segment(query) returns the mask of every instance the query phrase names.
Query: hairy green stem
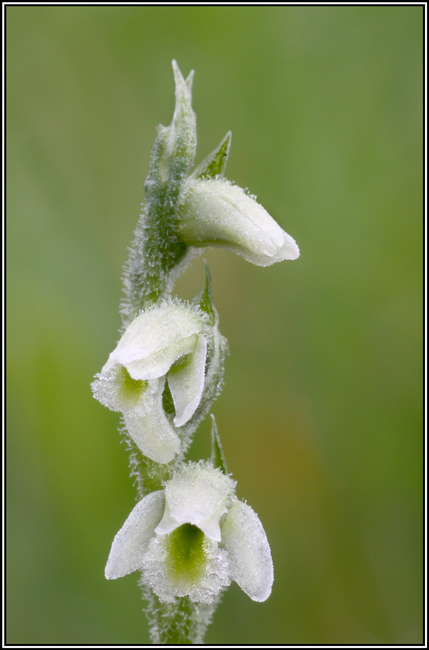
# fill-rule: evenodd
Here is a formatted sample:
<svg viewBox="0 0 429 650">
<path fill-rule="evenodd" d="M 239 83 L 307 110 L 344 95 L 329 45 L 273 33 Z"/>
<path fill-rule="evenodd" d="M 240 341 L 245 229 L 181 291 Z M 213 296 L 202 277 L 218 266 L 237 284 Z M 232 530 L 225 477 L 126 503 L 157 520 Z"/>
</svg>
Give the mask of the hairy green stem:
<svg viewBox="0 0 429 650">
<path fill-rule="evenodd" d="M 176 598 L 173 603 L 163 603 L 141 579 L 139 583 L 142 590 L 143 598 L 146 604 L 146 612 L 149 622 L 151 639 L 153 644 L 187 645 L 192 644 L 202 644 L 206 629 L 210 622 L 220 599 L 220 595 L 213 603 L 208 604 L 194 603 L 188 598 Z"/>
</svg>

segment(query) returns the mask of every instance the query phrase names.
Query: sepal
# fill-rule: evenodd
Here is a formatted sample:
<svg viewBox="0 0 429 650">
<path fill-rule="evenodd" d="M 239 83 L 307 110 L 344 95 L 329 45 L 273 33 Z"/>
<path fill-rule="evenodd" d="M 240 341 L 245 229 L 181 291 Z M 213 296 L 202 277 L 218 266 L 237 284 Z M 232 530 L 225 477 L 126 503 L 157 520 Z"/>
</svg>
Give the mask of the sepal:
<svg viewBox="0 0 429 650">
<path fill-rule="evenodd" d="M 199 312 L 203 313 L 207 321 L 206 337 L 208 342 L 207 349 L 206 370 L 204 388 L 199 405 L 193 416 L 190 420 L 183 428 L 183 433 L 186 437 L 194 432 L 201 421 L 209 412 L 215 399 L 217 398 L 221 391 L 223 384 L 224 365 L 226 356 L 228 352 L 228 342 L 226 338 L 221 335 L 218 325 L 219 319 L 218 314 L 213 301 L 211 289 L 211 279 L 208 264 L 204 260 L 205 268 L 206 280 L 204 288 L 194 301 L 193 305 Z M 184 450 L 188 447 L 185 443 Z"/>
<path fill-rule="evenodd" d="M 134 508 L 114 539 L 105 569 L 105 578 L 110 579 L 116 579 L 124 576 L 140 568 L 142 564 L 157 525 L 162 517 L 165 501 L 164 490 L 159 490 L 144 497 Z"/>
<path fill-rule="evenodd" d="M 236 498 L 221 526 L 222 536 L 222 546 L 228 553 L 230 565 L 230 574 L 232 578 L 253 601 L 264 602 L 270 595 L 274 578 L 273 567 L 270 548 L 265 532 L 258 517 L 252 508 Z"/>
</svg>

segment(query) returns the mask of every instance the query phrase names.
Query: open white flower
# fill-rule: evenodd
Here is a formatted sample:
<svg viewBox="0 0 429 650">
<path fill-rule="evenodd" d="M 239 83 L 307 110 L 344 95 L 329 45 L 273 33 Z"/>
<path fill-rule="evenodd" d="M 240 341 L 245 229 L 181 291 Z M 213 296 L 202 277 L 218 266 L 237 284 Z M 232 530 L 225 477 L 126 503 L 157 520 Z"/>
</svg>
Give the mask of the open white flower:
<svg viewBox="0 0 429 650">
<path fill-rule="evenodd" d="M 181 235 L 188 245 L 197 247 L 206 246 L 220 246 L 239 254 L 248 261 L 260 266 L 266 266 L 285 260 L 293 260 L 299 257 L 299 249 L 293 238 L 285 232 L 259 203 L 242 189 L 224 179 L 195 179 L 191 177 L 186 183 L 184 190 L 184 198 L 181 211 L 180 229 Z"/>
<path fill-rule="evenodd" d="M 156 462 L 169 463 L 180 449 L 180 440 L 170 423 L 163 409 L 162 396 L 167 379 L 175 409 L 174 425 L 179 428 L 188 422 L 198 407 L 204 390 L 207 349 L 210 332 L 204 315 L 196 308 L 176 302 L 166 302 L 142 312 L 128 327 L 100 373 L 92 385 L 94 396 L 104 405 L 112 410 L 122 412 L 128 432 L 143 453 Z"/>
<path fill-rule="evenodd" d="M 140 569 L 144 579 L 163 602 L 171 602 L 177 597 L 188 596 L 193 602 L 211 603 L 220 591 L 234 581 L 255 601 L 262 602 L 270 596 L 273 580 L 273 568 L 269 544 L 259 518 L 252 508 L 235 497 L 235 481 L 210 465 L 201 462 L 187 464 L 166 484 L 165 489 L 153 492 L 142 499 L 135 507 L 114 539 L 105 571 L 106 578 L 115 579 Z"/>
</svg>

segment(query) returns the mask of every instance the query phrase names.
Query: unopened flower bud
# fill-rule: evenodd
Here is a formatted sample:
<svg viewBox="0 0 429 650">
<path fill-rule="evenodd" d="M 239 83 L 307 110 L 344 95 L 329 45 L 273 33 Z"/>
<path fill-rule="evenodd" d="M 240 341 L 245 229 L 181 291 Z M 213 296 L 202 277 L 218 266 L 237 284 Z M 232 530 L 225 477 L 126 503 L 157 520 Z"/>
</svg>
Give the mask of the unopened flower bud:
<svg viewBox="0 0 429 650">
<path fill-rule="evenodd" d="M 246 260 L 260 266 L 267 266 L 283 260 L 293 260 L 299 258 L 299 249 L 293 238 L 285 232 L 259 203 L 242 189 L 224 179 L 196 179 L 190 178 L 184 186 L 184 197 L 181 209 L 181 217 L 179 227 L 181 235 L 187 245 L 196 247 L 211 246 L 223 247 L 243 256 Z"/>
</svg>

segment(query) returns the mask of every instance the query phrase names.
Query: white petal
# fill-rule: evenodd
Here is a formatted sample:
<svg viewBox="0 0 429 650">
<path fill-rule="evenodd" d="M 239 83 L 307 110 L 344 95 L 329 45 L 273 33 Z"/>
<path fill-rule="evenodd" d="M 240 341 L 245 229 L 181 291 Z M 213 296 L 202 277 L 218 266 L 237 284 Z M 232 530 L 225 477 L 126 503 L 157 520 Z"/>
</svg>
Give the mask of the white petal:
<svg viewBox="0 0 429 650">
<path fill-rule="evenodd" d="M 105 570 L 105 578 L 114 579 L 121 577 L 141 568 L 151 539 L 154 535 L 154 530 L 162 515 L 164 504 L 164 491 L 160 490 L 149 494 L 136 505 L 114 539 Z"/>
<path fill-rule="evenodd" d="M 167 483 L 165 490 L 166 498 L 165 515 L 155 531 L 160 534 L 164 534 L 185 523 L 190 523 L 200 528 L 212 541 L 220 541 L 220 533 L 219 522 L 220 518 L 226 511 L 235 487 L 234 481 L 209 465 L 189 463 Z"/>
<path fill-rule="evenodd" d="M 155 532 L 160 535 L 164 535 L 170 533 L 181 525 L 176 519 L 172 517 L 167 501 L 166 501 L 162 519 L 156 527 Z"/>
<path fill-rule="evenodd" d="M 251 507 L 236 499 L 221 526 L 222 534 L 222 546 L 228 551 L 231 577 L 254 601 L 261 602 L 267 599 L 271 592 L 273 581 L 273 566 L 269 544 L 264 530 L 258 517 Z"/>
<path fill-rule="evenodd" d="M 117 374 L 118 365 L 106 371 L 103 369 L 102 373 L 97 374 L 94 381 L 91 385 L 94 397 L 103 405 L 114 411 L 121 411 L 123 405 L 123 401 L 121 398 Z"/>
<path fill-rule="evenodd" d="M 190 354 L 195 348 L 198 338 L 198 334 L 194 334 L 186 338 L 180 337 L 181 333 L 179 329 L 176 332 L 176 340 L 168 346 L 145 358 L 137 358 L 125 363 L 127 369 L 131 376 L 135 379 L 143 378 L 148 380 L 158 378 L 166 374 L 172 365 L 181 357 Z M 134 357 L 136 353 L 133 348 L 129 348 L 130 357 Z"/>
<path fill-rule="evenodd" d="M 187 522 L 179 521 L 172 516 L 168 503 L 166 502 L 163 518 L 157 527 L 155 532 L 160 535 L 164 535 L 173 531 L 184 523 L 191 523 L 199 527 L 202 532 L 210 539 L 216 542 L 221 542 L 221 532 L 219 523 L 220 517 L 219 513 L 217 512 L 209 519 L 204 519 L 194 513 L 189 514 L 189 510 L 184 517 L 190 520 Z"/>
<path fill-rule="evenodd" d="M 168 375 L 168 382 L 174 403 L 176 414 L 174 419 L 174 423 L 178 428 L 188 422 L 195 412 L 200 402 L 204 387 L 205 373 L 205 367 L 207 351 L 207 341 L 204 336 L 200 336 L 189 363 L 180 369 L 173 368 Z"/>
<path fill-rule="evenodd" d="M 143 454 L 156 462 L 165 464 L 171 461 L 180 449 L 180 440 L 168 421 L 162 406 L 162 396 L 165 380 L 165 379 L 151 381 L 137 404 L 131 408 L 123 412 L 124 419 L 128 432 Z"/>
<path fill-rule="evenodd" d="M 266 211 L 265 209 L 239 187 L 231 184 L 225 180 L 190 180 L 187 184 L 187 192 L 183 208 L 180 226 L 183 237 L 189 245 L 197 246 L 201 245 L 225 247 L 241 255 L 248 261 L 261 266 L 266 266 L 286 259 L 293 260 L 299 257 L 299 249 L 294 239 L 287 234 Z"/>
<path fill-rule="evenodd" d="M 198 335 L 202 329 L 202 323 L 197 314 L 193 313 L 189 307 L 172 303 L 167 303 L 150 309 L 141 313 L 128 327 L 103 368 L 103 372 L 118 364 L 125 366 L 133 379 L 152 379 L 165 375 L 173 363 L 180 357 L 193 351 L 195 347 Z"/>
<path fill-rule="evenodd" d="M 221 514 L 224 514 L 217 511 L 211 518 L 199 521 L 198 526 L 207 537 L 212 540 L 218 542 L 222 541 L 221 540 L 220 518 Z"/>
</svg>

